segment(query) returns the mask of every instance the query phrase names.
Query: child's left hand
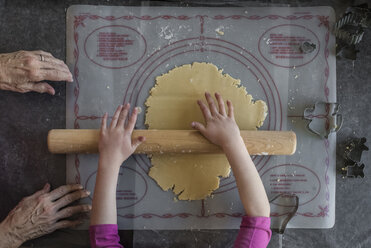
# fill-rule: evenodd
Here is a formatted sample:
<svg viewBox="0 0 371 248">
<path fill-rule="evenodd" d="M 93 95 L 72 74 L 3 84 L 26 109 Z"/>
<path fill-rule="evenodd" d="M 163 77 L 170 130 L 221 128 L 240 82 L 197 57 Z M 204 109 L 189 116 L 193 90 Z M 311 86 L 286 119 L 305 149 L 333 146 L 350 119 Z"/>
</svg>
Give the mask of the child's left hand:
<svg viewBox="0 0 371 248">
<path fill-rule="evenodd" d="M 125 126 L 125 122 L 129 113 L 130 105 L 128 102 L 125 106 L 120 105 L 117 109 L 112 119 L 111 123 L 109 127 L 107 127 L 107 112 L 103 117 L 100 131 L 99 150 L 100 156 L 100 160 L 104 159 L 104 163 L 99 164 L 110 166 L 115 166 L 120 167 L 123 162 L 128 158 L 145 139 L 143 136 L 137 138 L 132 140 L 132 133 L 137 119 L 138 109 L 134 108 L 131 116 Z"/>
</svg>

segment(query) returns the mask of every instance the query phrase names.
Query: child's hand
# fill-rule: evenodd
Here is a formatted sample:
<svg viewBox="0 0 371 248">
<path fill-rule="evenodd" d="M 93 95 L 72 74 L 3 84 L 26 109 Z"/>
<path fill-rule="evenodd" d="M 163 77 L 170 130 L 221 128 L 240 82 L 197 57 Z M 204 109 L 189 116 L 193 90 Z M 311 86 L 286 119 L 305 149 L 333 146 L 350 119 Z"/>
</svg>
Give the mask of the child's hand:
<svg viewBox="0 0 371 248">
<path fill-rule="evenodd" d="M 242 203 L 248 216 L 261 216 L 270 217 L 270 208 L 268 199 L 262 182 L 254 164 L 246 148 L 238 127 L 234 119 L 233 108 L 231 101 L 227 101 L 228 109 L 228 114 L 227 116 L 222 97 L 216 93 L 215 96 L 217 100 L 219 112 L 214 101 L 209 93 L 205 93 L 209 108 L 199 100 L 198 102 L 206 122 L 206 127 L 200 123 L 196 122 L 192 122 L 192 127 L 198 130 L 208 139 L 213 143 L 222 147 L 222 148 L 225 153 L 234 175 Z"/>
<path fill-rule="evenodd" d="M 230 146 L 235 143 L 237 143 L 243 138 L 241 138 L 239 129 L 234 119 L 233 106 L 231 102 L 227 100 L 228 110 L 228 115 L 226 112 L 223 99 L 218 93 L 215 93 L 219 108 L 219 112 L 214 101 L 210 94 L 206 92 L 205 96 L 209 106 L 208 108 L 201 100 L 197 101 L 199 105 L 205 119 L 206 123 L 206 128 L 203 124 L 196 122 L 192 122 L 192 127 L 198 130 L 209 140 L 213 143 L 220 146 L 224 149 Z"/>
<path fill-rule="evenodd" d="M 127 118 L 130 107 L 128 102 L 124 107 L 121 105 L 118 107 L 112 119 L 110 126 L 107 129 L 107 114 L 106 112 L 102 120 L 102 124 L 100 132 L 99 148 L 100 158 L 107 162 L 108 166 L 112 166 L 112 164 L 119 167 L 136 149 L 145 139 L 145 138 L 141 136 L 136 139 L 132 140 L 131 136 L 137 119 L 138 109 L 134 108 L 131 116 L 125 126 L 125 122 Z"/>
</svg>

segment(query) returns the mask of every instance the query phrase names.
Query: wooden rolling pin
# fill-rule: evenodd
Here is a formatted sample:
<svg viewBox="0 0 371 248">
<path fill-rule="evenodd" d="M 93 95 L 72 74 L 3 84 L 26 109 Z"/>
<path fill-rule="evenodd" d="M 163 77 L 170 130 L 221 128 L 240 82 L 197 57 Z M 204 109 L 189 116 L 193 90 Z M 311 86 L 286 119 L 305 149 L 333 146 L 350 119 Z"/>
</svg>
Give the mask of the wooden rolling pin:
<svg viewBox="0 0 371 248">
<path fill-rule="evenodd" d="M 183 153 L 222 153 L 220 147 L 211 143 L 201 135 L 198 131 L 192 130 L 134 130 L 133 137 L 144 136 L 147 140 L 138 147 L 135 153 L 140 154 Z M 292 155 L 296 149 L 296 134 L 291 131 L 250 131 L 242 130 L 241 135 L 250 154 L 253 155 Z M 48 132 L 48 148 L 51 153 L 63 154 L 78 153 L 98 153 L 99 130 L 89 129 L 55 129 Z"/>
</svg>

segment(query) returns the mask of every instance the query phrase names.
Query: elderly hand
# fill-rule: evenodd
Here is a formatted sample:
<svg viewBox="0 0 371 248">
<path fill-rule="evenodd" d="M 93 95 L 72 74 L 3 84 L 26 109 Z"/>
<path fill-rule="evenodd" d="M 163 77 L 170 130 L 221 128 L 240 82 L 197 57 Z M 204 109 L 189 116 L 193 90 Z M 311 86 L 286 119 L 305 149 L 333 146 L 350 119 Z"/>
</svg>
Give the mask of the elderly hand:
<svg viewBox="0 0 371 248">
<path fill-rule="evenodd" d="M 46 184 L 43 189 L 30 196 L 26 197 L 14 208 L 0 225 L 0 247 L 18 247 L 25 241 L 39 237 L 52 232 L 58 229 L 72 227 L 82 223 L 82 219 L 76 219 L 72 220 L 67 218 L 80 213 L 88 212 L 92 209 L 90 205 L 82 205 L 66 206 L 73 202 L 86 197 L 91 193 L 83 189 L 82 186 L 77 184 L 65 185 L 58 188 L 50 192 L 50 185 Z"/>
<path fill-rule="evenodd" d="M 44 80 L 57 81 L 65 81 L 72 82 L 73 80 L 72 75 L 64 62 L 53 57 L 52 54 L 42 51 L 19 51 L 17 52 L 4 54 L 0 54 L 0 89 L 14 91 L 23 93 L 33 91 L 41 93 L 48 93 L 54 96 L 55 90 L 47 82 L 39 82 Z"/>
</svg>

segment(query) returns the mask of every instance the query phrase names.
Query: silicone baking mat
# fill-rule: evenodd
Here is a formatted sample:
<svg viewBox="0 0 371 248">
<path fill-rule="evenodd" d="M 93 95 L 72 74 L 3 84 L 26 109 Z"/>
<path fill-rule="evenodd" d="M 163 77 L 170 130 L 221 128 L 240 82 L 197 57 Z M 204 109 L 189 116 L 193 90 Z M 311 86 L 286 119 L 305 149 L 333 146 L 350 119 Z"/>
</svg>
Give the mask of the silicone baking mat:
<svg viewBox="0 0 371 248">
<path fill-rule="evenodd" d="M 293 193 L 299 196 L 300 205 L 297 213 L 287 227 L 306 228 L 329 228 L 333 226 L 335 213 L 335 152 L 336 138 L 333 133 L 328 140 L 323 140 L 309 133 L 305 128 L 307 122 L 302 119 L 304 108 L 313 106 L 316 101 L 336 102 L 335 65 L 335 40 L 330 30 L 335 18 L 333 9 L 326 7 L 293 8 L 285 7 L 273 7 L 205 8 L 92 6 L 76 5 L 67 10 L 67 63 L 74 76 L 74 82 L 67 85 L 67 119 L 66 128 L 99 128 L 101 118 L 106 110 L 111 117 L 117 105 L 127 102 L 145 109 L 144 102 L 155 83 L 155 78 L 177 66 L 194 62 L 211 62 L 235 78 L 239 79 L 253 97 L 268 102 L 268 115 L 261 130 L 294 130 L 298 139 L 297 153 L 292 156 L 257 156 L 253 158 L 270 198 L 281 193 Z M 233 175 L 221 180 L 219 189 L 209 198 L 199 201 L 174 201 L 174 193 L 162 191 L 147 174 L 150 166 L 150 160 L 145 155 L 134 155 L 121 167 L 117 193 L 118 223 L 120 229 L 231 229 L 238 228 L 244 212 L 240 202 Z M 93 192 L 97 167 L 98 155 L 67 155 L 67 183 L 81 183 Z M 272 205 L 272 219 L 284 216 L 288 206 Z M 310 53 L 302 53 L 299 45 L 306 41 L 316 45 L 316 49 Z M 139 117 L 136 128 L 144 129 L 144 112 Z"/>
</svg>

